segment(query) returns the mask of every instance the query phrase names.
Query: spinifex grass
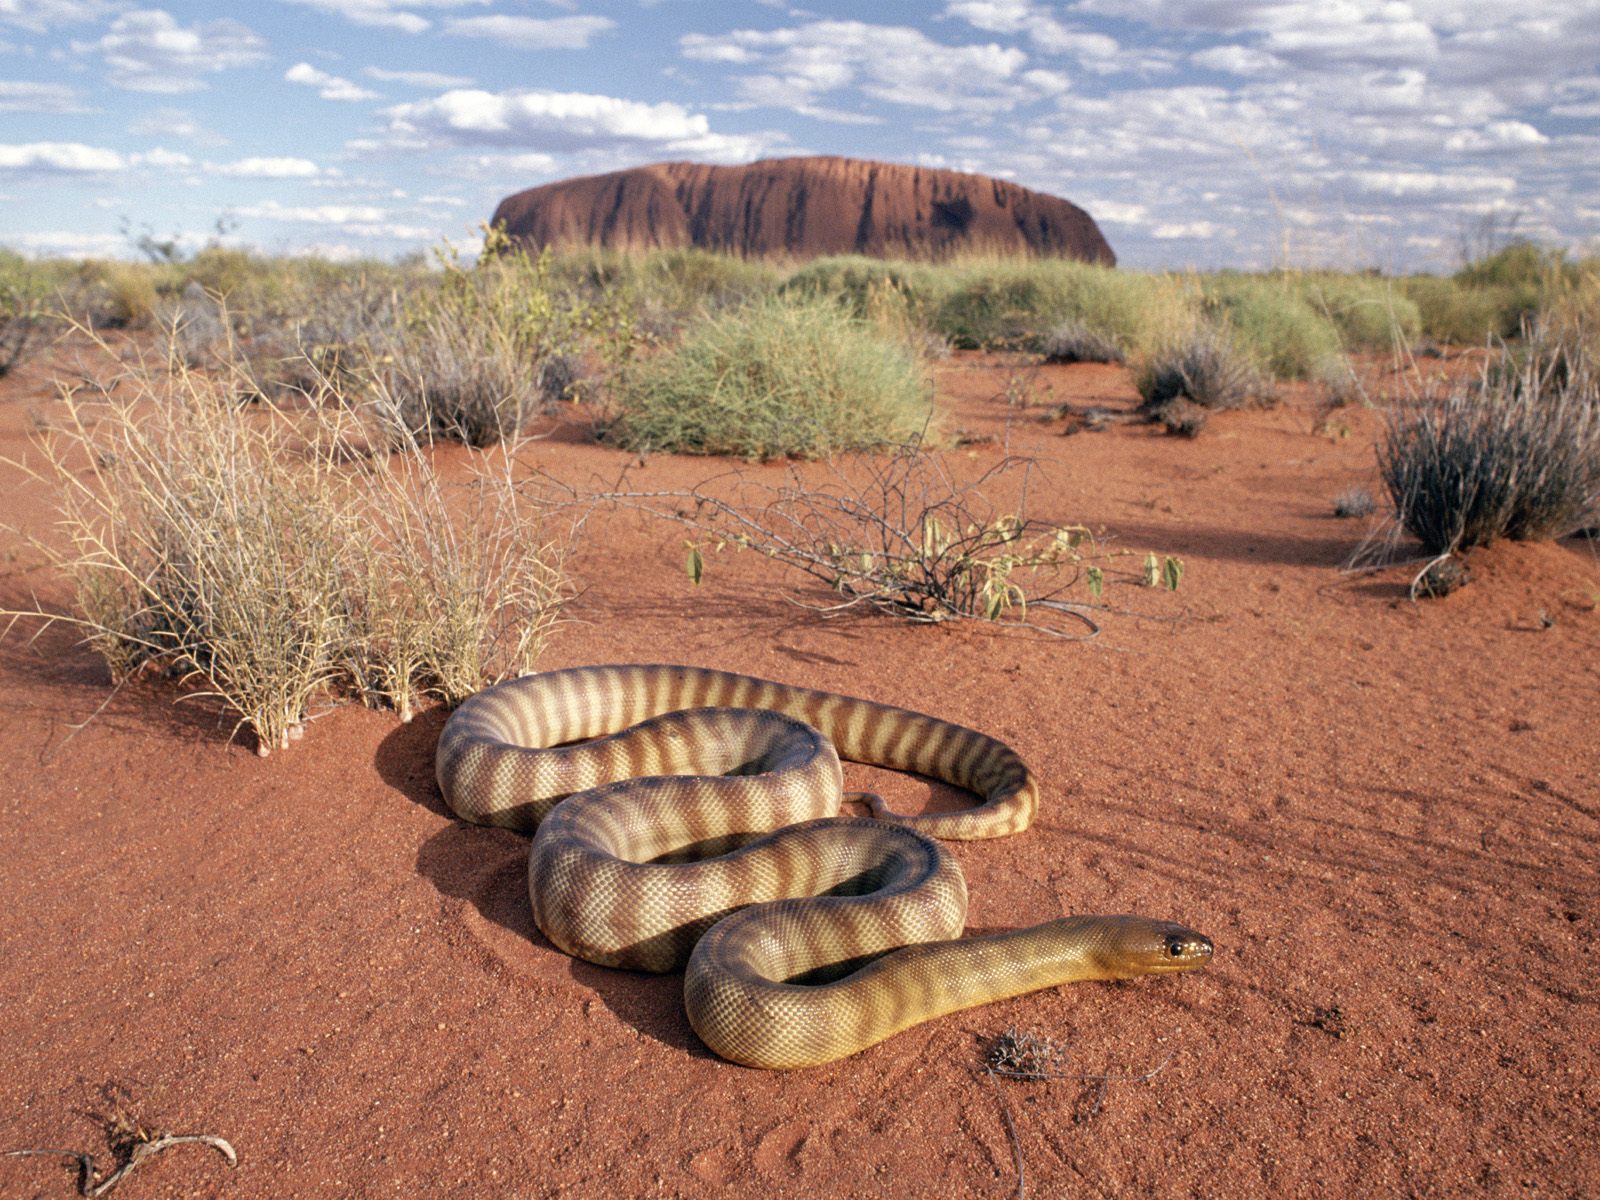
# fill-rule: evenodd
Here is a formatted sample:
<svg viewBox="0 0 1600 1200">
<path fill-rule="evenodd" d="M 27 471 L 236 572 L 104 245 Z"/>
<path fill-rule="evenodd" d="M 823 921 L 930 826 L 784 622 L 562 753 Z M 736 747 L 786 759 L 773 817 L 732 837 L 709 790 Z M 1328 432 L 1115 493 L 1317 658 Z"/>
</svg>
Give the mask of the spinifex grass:
<svg viewBox="0 0 1600 1200">
<path fill-rule="evenodd" d="M 294 411 L 238 398 L 258 394 L 247 377 L 232 371 L 202 375 L 177 363 L 171 375 L 142 364 L 88 393 L 64 392 L 64 416 L 41 438 L 41 476 L 56 488 L 59 536 L 44 543 L 76 589 L 72 614 L 32 614 L 75 622 L 118 680 L 150 661 L 196 682 L 198 694 L 221 698 L 256 736 L 261 753 L 288 745 L 320 693 L 387 700 L 407 716 L 419 691 L 458 701 L 485 681 L 529 668 L 565 596 L 559 544 L 541 535 L 542 522 L 505 473 L 477 466 L 461 503 L 414 446 L 396 456 L 352 407 L 334 402 Z"/>
<path fill-rule="evenodd" d="M 1558 342 L 1517 351 L 1502 350 L 1476 380 L 1395 409 L 1379 452 L 1379 468 L 1402 524 L 1432 554 L 1450 553 L 1503 538 L 1518 540 L 1558 537 L 1583 527 L 1600 516 L 1600 380 L 1580 343 Z"/>
</svg>

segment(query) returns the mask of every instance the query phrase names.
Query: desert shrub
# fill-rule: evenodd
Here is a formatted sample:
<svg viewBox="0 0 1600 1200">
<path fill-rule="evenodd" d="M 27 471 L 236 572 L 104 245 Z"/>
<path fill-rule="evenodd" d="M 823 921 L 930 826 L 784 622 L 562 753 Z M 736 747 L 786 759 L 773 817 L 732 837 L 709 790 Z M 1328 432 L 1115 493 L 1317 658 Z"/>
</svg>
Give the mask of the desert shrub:
<svg viewBox="0 0 1600 1200">
<path fill-rule="evenodd" d="M 776 290 L 780 277 L 780 269 L 765 260 L 692 248 L 680 248 L 651 252 L 639 264 L 638 286 L 646 297 L 656 294 L 665 306 L 680 311 L 691 311 L 703 307 L 715 310 L 742 305 Z"/>
<path fill-rule="evenodd" d="M 708 317 L 677 345 L 636 363 L 621 379 L 612 411 L 604 420 L 603 436 L 633 450 L 733 455 L 761 460 L 788 456 L 819 458 L 842 450 L 867 449 L 907 442 L 925 430 L 932 413 L 926 367 L 904 343 L 886 337 L 833 302 L 779 297 Z"/>
<path fill-rule="evenodd" d="M 1412 345 L 1422 332 L 1422 317 L 1418 304 L 1393 281 L 1372 276 L 1318 273 L 1294 277 L 1297 291 L 1310 307 L 1333 323 L 1345 351 L 1385 352 Z"/>
<path fill-rule="evenodd" d="M 1343 519 L 1369 516 L 1377 512 L 1377 502 L 1366 488 L 1351 488 L 1339 494 L 1333 502 L 1333 516 Z"/>
<path fill-rule="evenodd" d="M 195 366 L 214 364 L 224 355 L 233 336 L 227 310 L 218 298 L 205 290 L 197 281 L 190 281 L 178 297 L 160 302 L 154 319 L 168 339 L 173 352 L 181 356 L 186 365 Z"/>
<path fill-rule="evenodd" d="M 1034 463 L 1007 457 L 970 482 L 955 478 L 940 455 L 912 443 L 887 456 L 832 463 L 826 476 L 791 468 L 781 484 L 741 479 L 738 489 L 612 497 L 642 506 L 693 531 L 687 569 L 697 584 L 706 570 L 706 548 L 734 547 L 759 553 L 823 585 L 839 599 L 816 607 L 830 613 L 853 609 L 878 612 L 921 624 L 967 619 L 1030 622 L 1030 609 L 1069 612 L 1093 634 L 1098 627 L 1080 608 L 1100 596 L 1111 575 L 1139 583 L 1141 570 L 1115 567 L 1130 555 L 1100 549 L 1086 527 L 1053 525 L 1030 515 L 1030 495 Z M 1182 568 L 1178 560 L 1155 558 L 1158 581 L 1175 590 Z M 1061 598 L 1079 584 L 1088 596 L 1071 604 Z"/>
<path fill-rule="evenodd" d="M 0 377 L 22 363 L 40 345 L 47 325 L 51 283 L 48 274 L 30 261 L 10 251 L 0 249 Z"/>
<path fill-rule="evenodd" d="M 939 269 L 925 264 L 872 258 L 860 255 L 839 255 L 818 258 L 795 271 L 784 280 L 780 290 L 786 295 L 837 300 L 855 315 L 865 317 L 874 297 L 892 288 L 904 297 L 909 311 L 920 320 L 925 320 L 931 282 L 938 277 Z"/>
<path fill-rule="evenodd" d="M 1125 358 L 1122 348 L 1108 336 L 1088 325 L 1081 317 L 1069 317 L 1056 326 L 1042 341 L 1039 349 L 1047 363 L 1123 363 Z"/>
<path fill-rule="evenodd" d="M 1181 400 L 1205 410 L 1236 409 L 1266 396 L 1266 383 L 1250 358 L 1240 351 L 1229 328 L 1213 323 L 1202 323 L 1187 335 L 1138 363 L 1133 379 L 1143 401 L 1142 409 L 1154 419 L 1165 420 L 1173 406 Z"/>
<path fill-rule="evenodd" d="M 1126 351 L 1145 351 L 1194 320 L 1193 298 L 1183 286 L 1170 279 L 1060 259 L 973 260 L 930 269 L 920 285 L 929 295 L 928 318 L 931 327 L 961 348 L 1002 348 L 1040 350 L 1049 334 L 1065 320 L 1074 319 Z"/>
<path fill-rule="evenodd" d="M 198 683 L 197 695 L 219 697 L 256 736 L 260 753 L 283 747 L 298 734 L 318 697 L 345 694 L 393 703 L 405 717 L 419 692 L 457 700 L 486 681 L 528 670 L 565 595 L 559 547 L 511 480 L 480 469 L 465 500 L 453 496 L 420 452 L 388 456 L 350 405 L 332 403 L 294 412 L 237 402 L 240 385 L 222 372 L 190 373 L 175 355 L 155 366 L 139 365 L 98 389 L 64 391 L 65 418 L 42 437 L 43 477 L 55 486 L 61 534 L 51 553 L 76 590 L 71 614 L 30 614 L 77 623 L 118 680 L 150 662 Z"/>
<path fill-rule="evenodd" d="M 1430 276 L 1413 276 L 1400 281 L 1402 292 L 1416 304 L 1419 314 L 1421 335 L 1443 343 L 1461 345 L 1482 345 L 1493 337 L 1515 336 L 1525 310 L 1513 290 L 1500 287 L 1466 286 L 1453 279 Z"/>
<path fill-rule="evenodd" d="M 450 437 L 481 448 L 518 434 L 552 397 L 543 385 L 557 376 L 542 369 L 545 361 L 556 357 L 571 358 L 605 319 L 600 310 L 556 281 L 549 253 L 535 257 L 494 246 L 472 269 L 446 258 L 440 276 L 420 282 L 402 298 L 402 319 L 385 343 L 380 337 L 373 347 L 373 371 L 406 433 L 427 440 Z"/>
<path fill-rule="evenodd" d="M 85 260 L 63 289 L 64 308 L 72 319 L 94 328 L 142 327 L 150 323 L 158 310 L 163 270 L 154 264 L 92 260 Z"/>
<path fill-rule="evenodd" d="M 1577 348 L 1544 346 L 1519 355 L 1503 350 L 1475 381 L 1397 408 L 1391 415 L 1378 456 L 1381 474 L 1402 525 L 1433 555 L 1453 552 L 1504 538 L 1523 540 L 1561 536 L 1591 523 L 1600 509 L 1600 399 L 1592 362 Z"/>
<path fill-rule="evenodd" d="M 1251 276 L 1222 273 L 1209 277 L 1204 284 L 1206 305 L 1232 327 L 1234 347 L 1250 357 L 1258 367 L 1279 379 L 1304 379 L 1313 377 L 1323 365 L 1341 354 L 1339 333 L 1331 321 L 1309 305 L 1287 277 Z"/>
</svg>

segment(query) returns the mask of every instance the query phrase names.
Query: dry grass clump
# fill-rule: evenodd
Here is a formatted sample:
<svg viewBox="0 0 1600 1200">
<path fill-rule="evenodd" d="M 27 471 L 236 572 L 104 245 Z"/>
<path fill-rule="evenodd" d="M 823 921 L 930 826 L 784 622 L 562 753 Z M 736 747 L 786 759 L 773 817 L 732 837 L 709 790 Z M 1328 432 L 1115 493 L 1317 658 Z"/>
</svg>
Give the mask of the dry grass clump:
<svg viewBox="0 0 1600 1200">
<path fill-rule="evenodd" d="M 543 408 L 571 391 L 579 352 L 610 319 L 605 306 L 584 299 L 558 283 L 549 253 L 534 258 L 490 235 L 481 258 L 471 270 L 446 257 L 440 278 L 419 284 L 404 299 L 399 323 L 372 347 L 371 369 L 399 421 L 395 434 L 427 441 L 447 437 L 479 448 L 514 439 Z"/>
<path fill-rule="evenodd" d="M 1563 536 L 1593 522 L 1600 513 L 1600 399 L 1593 362 L 1581 345 L 1567 342 L 1535 344 L 1515 352 L 1503 349 L 1474 382 L 1398 407 L 1392 414 L 1378 455 L 1380 471 L 1401 523 L 1432 554 L 1447 554 L 1504 538 L 1524 540 Z"/>
<path fill-rule="evenodd" d="M 1268 396 L 1267 383 L 1250 358 L 1238 349 L 1230 333 L 1217 323 L 1201 322 L 1187 335 L 1142 361 L 1135 369 L 1134 383 L 1142 398 L 1142 411 L 1154 421 L 1165 423 L 1171 431 L 1193 435 L 1200 430 L 1209 411 L 1235 409 Z"/>
<path fill-rule="evenodd" d="M 1366 488 L 1351 488 L 1341 493 L 1333 502 L 1333 515 L 1341 519 L 1358 518 L 1373 515 L 1377 510 L 1377 502 Z"/>
<path fill-rule="evenodd" d="M 142 363 L 90 393 L 63 392 L 64 417 L 41 438 L 41 476 L 56 487 L 59 537 L 45 544 L 73 584 L 76 602 L 72 614 L 33 614 L 77 623 L 118 680 L 151 663 L 196 684 L 196 695 L 219 697 L 256 736 L 260 753 L 284 746 L 300 732 L 317 698 L 344 694 L 391 703 L 406 717 L 420 692 L 458 701 L 486 681 L 527 670 L 547 634 L 565 594 L 561 546 L 542 534 L 538 515 L 505 475 L 480 468 L 459 499 L 421 454 L 392 455 L 355 409 L 337 403 L 298 411 L 238 401 L 250 389 L 238 371 L 195 373 L 174 357 L 172 375 Z"/>
<path fill-rule="evenodd" d="M 1080 318 L 1070 317 L 1060 323 L 1042 339 L 1040 349 L 1045 362 L 1061 364 L 1082 363 L 1105 363 L 1120 364 L 1125 361 L 1125 356 L 1120 346 L 1104 333 L 1093 328 Z"/>
</svg>

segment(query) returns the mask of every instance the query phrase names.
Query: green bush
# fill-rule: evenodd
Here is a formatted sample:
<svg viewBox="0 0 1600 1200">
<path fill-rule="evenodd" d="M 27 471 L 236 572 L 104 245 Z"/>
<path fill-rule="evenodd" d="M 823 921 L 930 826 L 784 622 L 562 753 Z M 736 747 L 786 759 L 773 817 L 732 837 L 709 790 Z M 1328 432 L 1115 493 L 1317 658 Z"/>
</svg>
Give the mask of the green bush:
<svg viewBox="0 0 1600 1200">
<path fill-rule="evenodd" d="M 1402 290 L 1418 307 L 1422 335 L 1442 343 L 1458 345 L 1482 345 L 1492 338 L 1516 336 L 1525 310 L 1513 288 L 1466 286 L 1453 279 L 1434 276 L 1413 276 L 1399 282 Z"/>
<path fill-rule="evenodd" d="M 1047 339 L 1063 322 L 1073 319 L 1126 352 L 1148 351 L 1195 318 L 1191 295 L 1170 279 L 1059 259 L 982 260 L 932 269 L 936 274 L 923 285 L 930 295 L 929 320 L 934 330 L 961 348 L 998 348 L 1042 350 Z"/>
<path fill-rule="evenodd" d="M 1339 335 L 1345 352 L 1388 352 L 1414 344 L 1422 329 L 1422 317 L 1417 303 L 1394 281 L 1371 276 L 1327 273 L 1297 276 L 1295 280 L 1300 295 L 1313 310 L 1331 320 Z"/>
<path fill-rule="evenodd" d="M 36 264 L 11 251 L 0 249 L 0 377 L 24 361 L 40 344 L 47 319 L 51 284 L 48 274 Z"/>
<path fill-rule="evenodd" d="M 1258 367 L 1279 379 L 1305 379 L 1314 377 L 1341 354 L 1340 336 L 1332 321 L 1313 309 L 1299 293 L 1289 276 L 1252 276 L 1222 273 L 1208 277 L 1203 283 L 1206 306 L 1225 320 L 1233 332 L 1234 347 L 1251 357 Z"/>
<path fill-rule="evenodd" d="M 906 443 L 922 434 L 931 419 L 931 394 L 925 366 L 903 342 L 883 335 L 835 303 L 778 297 L 708 317 L 678 345 L 636 364 L 624 375 L 603 435 L 632 450 L 734 455 L 758 460 L 784 457 L 821 458 L 838 451 L 871 449 Z"/>
</svg>

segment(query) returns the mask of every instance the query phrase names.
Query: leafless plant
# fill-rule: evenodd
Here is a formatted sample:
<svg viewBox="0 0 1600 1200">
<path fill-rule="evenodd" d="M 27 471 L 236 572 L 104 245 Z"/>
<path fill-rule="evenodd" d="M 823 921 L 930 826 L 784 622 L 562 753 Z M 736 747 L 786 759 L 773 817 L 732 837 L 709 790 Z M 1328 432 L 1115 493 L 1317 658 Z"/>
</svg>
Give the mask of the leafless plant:
<svg viewBox="0 0 1600 1200">
<path fill-rule="evenodd" d="M 715 479 L 690 492 L 614 492 L 602 497 L 645 508 L 691 529 L 688 572 L 698 583 L 707 552 L 729 547 L 756 551 L 814 579 L 842 598 L 833 604 L 807 605 L 827 614 L 865 608 L 922 624 L 963 619 L 1019 621 L 1060 634 L 1031 620 L 1032 610 L 1043 608 L 1069 615 L 1094 635 L 1099 627 L 1087 613 L 1105 585 L 1108 565 L 1125 555 L 1099 548 L 1088 527 L 1050 524 L 1027 514 L 1037 463 L 1008 455 L 970 482 L 957 481 L 941 456 L 914 444 L 883 458 L 861 457 L 828 463 L 829 477 L 819 482 L 812 471 L 791 467 L 780 485 L 759 484 L 735 473 L 732 491 Z M 1017 494 L 1016 507 L 1006 510 L 989 497 L 1003 482 Z M 1078 583 L 1089 592 L 1088 600 L 1068 603 L 1060 597 Z"/>
</svg>

